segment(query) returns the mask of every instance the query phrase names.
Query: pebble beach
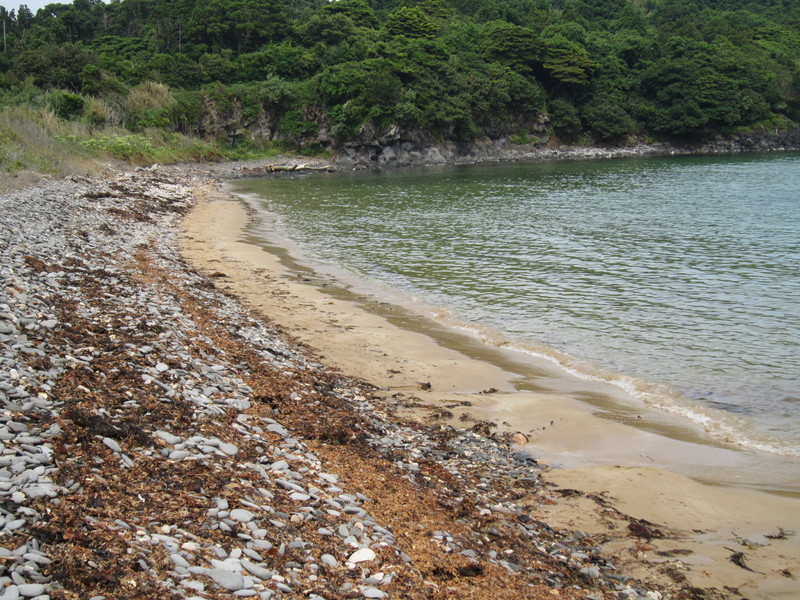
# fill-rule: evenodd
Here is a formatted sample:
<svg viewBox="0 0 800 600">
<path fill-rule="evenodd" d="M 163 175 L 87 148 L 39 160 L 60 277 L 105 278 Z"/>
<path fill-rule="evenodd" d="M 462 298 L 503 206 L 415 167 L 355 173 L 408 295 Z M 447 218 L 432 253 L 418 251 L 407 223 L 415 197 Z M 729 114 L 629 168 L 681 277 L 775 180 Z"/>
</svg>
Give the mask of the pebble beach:
<svg viewBox="0 0 800 600">
<path fill-rule="evenodd" d="M 327 362 L 317 351 L 219 283 L 229 278 L 227 267 L 198 269 L 181 253 L 181 224 L 197 205 L 197 188 L 217 185 L 218 179 L 277 170 L 252 164 L 142 169 L 47 182 L 0 196 L 0 600 L 33 599 L 426 598 L 565 598 L 651 600 L 677 598 L 791 598 L 799 576 L 796 536 L 789 523 L 779 522 L 756 538 L 715 542 L 722 574 L 735 573 L 730 585 L 699 586 L 689 573 L 715 569 L 701 560 L 695 568 L 678 549 L 689 547 L 685 532 L 628 511 L 607 494 L 557 482 L 549 468 L 515 446 L 513 436 L 493 433 L 492 428 L 409 418 L 402 394 Z M 578 502 L 567 519 L 556 510 Z M 581 525 L 579 515 L 608 526 Z"/>
</svg>

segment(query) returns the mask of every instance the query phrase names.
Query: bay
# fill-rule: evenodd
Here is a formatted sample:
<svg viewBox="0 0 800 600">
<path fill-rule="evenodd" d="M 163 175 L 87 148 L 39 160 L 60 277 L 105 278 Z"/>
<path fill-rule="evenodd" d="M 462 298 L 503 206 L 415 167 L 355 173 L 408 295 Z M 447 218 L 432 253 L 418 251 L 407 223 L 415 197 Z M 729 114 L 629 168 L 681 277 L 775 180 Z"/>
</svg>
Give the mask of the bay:
<svg viewBox="0 0 800 600">
<path fill-rule="evenodd" d="M 789 456 L 800 456 L 800 267 L 800 154 L 778 154 L 501 164 L 394 171 L 347 173 L 236 182 L 238 192 L 259 196 L 273 234 L 281 237 L 298 259 L 363 292 L 401 304 L 496 344 L 554 362 L 573 377 L 607 382 L 621 389 L 627 400 L 677 414 L 713 435 L 750 449 Z"/>
</svg>

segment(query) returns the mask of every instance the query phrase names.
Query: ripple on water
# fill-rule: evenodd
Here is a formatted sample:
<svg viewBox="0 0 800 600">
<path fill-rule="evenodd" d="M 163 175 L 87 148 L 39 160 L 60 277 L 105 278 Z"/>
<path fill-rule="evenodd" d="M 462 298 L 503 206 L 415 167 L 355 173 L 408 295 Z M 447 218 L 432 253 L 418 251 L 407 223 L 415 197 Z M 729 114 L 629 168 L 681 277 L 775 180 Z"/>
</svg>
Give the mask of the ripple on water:
<svg viewBox="0 0 800 600">
<path fill-rule="evenodd" d="M 266 209 L 277 215 L 275 229 L 298 244 L 302 258 L 359 284 L 364 291 L 395 290 L 394 300 L 412 297 L 428 307 L 445 307 L 451 319 L 522 347 L 546 348 L 582 377 L 600 376 L 628 389 L 641 400 L 684 414 L 719 434 L 780 451 L 800 452 L 800 402 L 796 395 L 800 357 L 800 154 L 787 155 L 650 159 L 481 166 L 242 182 L 236 187 L 263 195 Z M 652 394 L 652 387 L 669 393 Z"/>
</svg>

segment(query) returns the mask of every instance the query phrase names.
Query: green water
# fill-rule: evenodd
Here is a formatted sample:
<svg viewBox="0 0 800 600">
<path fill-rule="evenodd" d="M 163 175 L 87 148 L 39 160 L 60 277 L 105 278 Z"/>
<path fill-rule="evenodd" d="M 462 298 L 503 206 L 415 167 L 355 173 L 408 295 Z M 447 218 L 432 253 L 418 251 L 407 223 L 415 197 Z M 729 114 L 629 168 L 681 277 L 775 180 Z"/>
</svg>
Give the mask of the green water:
<svg viewBox="0 0 800 600">
<path fill-rule="evenodd" d="M 640 403 L 677 415 L 712 435 L 760 452 L 800 457 L 800 215 L 800 154 L 721 157 L 632 159 L 438 168 L 377 173 L 333 174 L 236 182 L 236 190 L 260 197 L 270 235 L 279 238 L 298 259 L 364 292 L 400 304 L 494 344 L 551 362 L 571 377 L 617 386 L 634 406 Z"/>
</svg>

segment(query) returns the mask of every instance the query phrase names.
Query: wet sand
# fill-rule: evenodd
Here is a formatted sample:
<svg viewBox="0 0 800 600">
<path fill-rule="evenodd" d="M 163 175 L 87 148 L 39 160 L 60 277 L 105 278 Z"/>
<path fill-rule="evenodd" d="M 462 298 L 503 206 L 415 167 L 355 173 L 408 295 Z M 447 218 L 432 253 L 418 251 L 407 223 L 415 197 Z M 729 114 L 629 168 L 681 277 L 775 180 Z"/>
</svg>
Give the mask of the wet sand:
<svg viewBox="0 0 800 600">
<path fill-rule="evenodd" d="M 759 456 L 711 444 L 662 415 L 642 413 L 630 417 L 644 422 L 633 428 L 618 418 L 599 418 L 586 403 L 558 393 L 520 390 L 520 377 L 511 367 L 519 358 L 498 356 L 490 362 L 476 358 L 481 353 L 467 337 L 452 336 L 444 343 L 431 336 L 399 326 L 341 294 L 329 294 L 313 280 L 287 270 L 279 255 L 260 248 L 245 232 L 251 218 L 244 203 L 213 186 L 198 187 L 196 208 L 184 221 L 183 252 L 187 260 L 213 278 L 216 284 L 255 308 L 295 338 L 311 347 L 321 362 L 372 383 L 407 403 L 406 414 L 468 428 L 478 421 L 495 421 L 503 431 L 523 433 L 531 442 L 524 447 L 535 456 L 558 465 L 603 465 L 553 470 L 546 476 L 557 488 L 577 491 L 553 506 L 536 508 L 536 517 L 557 528 L 603 533 L 605 551 L 617 557 L 617 563 L 638 577 L 656 581 L 684 577 L 693 586 L 739 589 L 731 598 L 800 598 L 800 537 L 800 500 L 745 488 L 705 485 L 680 473 L 711 481 L 736 482 L 738 472 L 757 473 Z M 615 519 L 615 510 L 652 524 L 659 535 L 631 537 L 628 520 Z M 768 485 L 749 477 L 748 484 Z"/>
</svg>

